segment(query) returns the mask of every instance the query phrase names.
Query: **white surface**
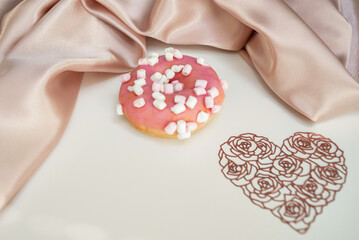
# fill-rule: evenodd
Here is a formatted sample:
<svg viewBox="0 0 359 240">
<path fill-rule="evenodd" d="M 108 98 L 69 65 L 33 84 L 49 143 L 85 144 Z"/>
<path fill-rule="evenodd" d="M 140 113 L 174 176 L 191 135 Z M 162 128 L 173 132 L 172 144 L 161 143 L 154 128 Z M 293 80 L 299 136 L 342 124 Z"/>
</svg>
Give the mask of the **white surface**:
<svg viewBox="0 0 359 240">
<path fill-rule="evenodd" d="M 89 74 L 85 77 L 72 118 L 60 143 L 27 185 L 0 216 L 0 240 L 10 240 L 135 240 L 183 240 L 198 239 L 202 240 L 247 239 L 342 239 L 351 240 L 358 239 L 359 233 L 358 205 L 359 199 L 359 156 L 357 146 L 359 131 L 359 110 L 322 123 L 313 124 L 293 111 L 272 94 L 259 75 L 246 64 L 238 54 L 205 47 L 178 47 L 186 54 L 203 58 L 230 84 L 222 110 L 204 129 L 193 135 L 190 140 L 182 141 L 153 138 L 135 130 L 124 117 L 116 115 L 117 96 L 120 85 L 118 78 L 107 74 Z M 265 136 L 279 145 L 296 131 L 310 131 L 322 134 L 336 142 L 344 151 L 348 168 L 347 182 L 331 204 L 317 218 L 306 235 L 300 235 L 269 212 L 256 206 L 237 188 L 222 175 L 217 156 L 219 145 L 233 135 L 250 132 Z M 165 45 L 151 40 L 148 47 L 150 51 L 164 52 Z"/>
</svg>

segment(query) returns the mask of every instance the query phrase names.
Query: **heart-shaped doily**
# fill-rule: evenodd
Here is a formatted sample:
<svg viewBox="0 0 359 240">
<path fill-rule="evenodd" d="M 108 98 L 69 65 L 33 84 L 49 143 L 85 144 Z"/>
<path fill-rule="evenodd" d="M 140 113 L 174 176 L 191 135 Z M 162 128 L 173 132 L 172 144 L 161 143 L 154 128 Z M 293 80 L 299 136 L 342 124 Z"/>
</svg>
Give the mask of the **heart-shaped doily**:
<svg viewBox="0 0 359 240">
<path fill-rule="evenodd" d="M 343 153 L 333 141 L 318 134 L 305 132 L 298 132 L 284 140 L 282 146 L 278 146 L 264 137 L 249 133 L 244 134 L 231 138 L 220 146 L 219 156 L 223 174 L 228 179 L 235 185 L 241 188 L 245 194 L 255 204 L 270 211 L 284 223 L 289 224 L 292 228 L 300 233 L 305 233 L 318 215 L 328 203 L 334 201 L 336 193 L 341 189 L 346 180 L 347 170 Z"/>
</svg>

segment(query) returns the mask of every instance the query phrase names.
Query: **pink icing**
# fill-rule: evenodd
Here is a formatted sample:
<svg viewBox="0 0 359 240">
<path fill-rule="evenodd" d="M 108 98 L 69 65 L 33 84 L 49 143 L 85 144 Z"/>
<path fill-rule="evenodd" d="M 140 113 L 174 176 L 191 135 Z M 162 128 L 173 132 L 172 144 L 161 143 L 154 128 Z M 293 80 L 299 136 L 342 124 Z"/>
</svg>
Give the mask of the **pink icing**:
<svg viewBox="0 0 359 240">
<path fill-rule="evenodd" d="M 203 111 L 212 115 L 211 109 L 206 108 L 204 99 L 209 93 L 197 97 L 198 101 L 194 109 L 187 108 L 186 111 L 177 115 L 171 112 L 171 107 L 175 106 L 174 98 L 176 94 L 182 95 L 187 98 L 191 95 L 195 95 L 193 90 L 197 79 L 203 79 L 208 81 L 206 88 L 206 90 L 216 87 L 219 92 L 219 96 L 214 99 L 214 105 L 222 105 L 224 98 L 224 93 L 219 79 L 215 71 L 210 66 L 202 66 L 197 63 L 197 59 L 189 56 L 184 55 L 182 59 L 178 59 L 174 58 L 173 61 L 166 61 L 164 56 L 159 56 L 159 62 L 153 66 L 147 65 L 141 65 L 139 66 L 131 72 L 131 78 L 128 82 L 122 83 L 119 95 L 119 101 L 122 105 L 124 114 L 134 123 L 146 126 L 152 129 L 163 131 L 169 122 L 176 122 L 179 120 L 183 120 L 187 122 L 196 122 L 197 116 L 200 111 Z M 175 74 L 174 79 L 184 84 L 184 89 L 181 91 L 175 94 L 166 95 L 166 101 L 167 107 L 162 110 L 155 108 L 152 103 L 154 99 L 152 97 L 152 80 L 149 78 L 156 72 L 165 73 L 165 70 L 170 68 L 174 65 L 185 65 L 188 64 L 192 65 L 192 70 L 189 76 L 183 76 L 180 72 Z M 144 93 L 140 96 L 136 96 L 136 94 L 127 90 L 128 86 L 132 86 L 137 78 L 137 70 L 144 69 L 146 70 L 146 85 L 142 86 Z M 146 103 L 145 107 L 139 108 L 135 108 L 133 105 L 133 101 L 139 97 L 143 97 Z M 198 123 L 198 127 L 201 127 L 202 123 Z"/>
</svg>

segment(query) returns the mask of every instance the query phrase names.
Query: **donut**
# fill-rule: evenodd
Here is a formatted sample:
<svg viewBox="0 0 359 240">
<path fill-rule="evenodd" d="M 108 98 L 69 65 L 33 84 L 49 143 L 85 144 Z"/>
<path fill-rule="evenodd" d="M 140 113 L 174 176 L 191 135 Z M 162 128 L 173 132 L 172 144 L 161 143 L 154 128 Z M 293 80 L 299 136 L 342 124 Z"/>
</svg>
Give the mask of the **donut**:
<svg viewBox="0 0 359 240">
<path fill-rule="evenodd" d="M 225 97 L 224 90 L 228 85 L 225 80 L 220 80 L 216 72 L 205 62 L 203 58 L 196 58 L 182 54 L 179 50 L 172 48 L 165 48 L 165 55 L 160 56 L 156 53 L 151 53 L 147 58 L 143 58 L 138 61 L 139 66 L 129 73 L 121 75 L 120 80 L 122 82 L 119 93 L 119 103 L 117 107 L 117 114 L 126 116 L 133 126 L 145 133 L 159 137 L 185 139 L 190 137 L 192 133 L 200 129 L 206 125 L 220 109 Z"/>
</svg>

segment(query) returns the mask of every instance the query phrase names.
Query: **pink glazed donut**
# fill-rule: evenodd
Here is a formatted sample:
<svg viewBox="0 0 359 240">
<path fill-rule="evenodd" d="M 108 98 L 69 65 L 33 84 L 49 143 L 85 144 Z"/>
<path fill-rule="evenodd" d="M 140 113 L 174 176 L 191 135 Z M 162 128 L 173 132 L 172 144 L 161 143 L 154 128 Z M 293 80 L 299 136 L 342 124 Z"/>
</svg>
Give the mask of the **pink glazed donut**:
<svg viewBox="0 0 359 240">
<path fill-rule="evenodd" d="M 211 120 L 215 113 L 219 112 L 225 96 L 223 90 L 227 88 L 227 84 L 224 80 L 220 80 L 214 70 L 205 62 L 203 58 L 195 58 L 183 55 L 176 49 L 168 47 L 165 51 L 165 55 L 159 56 L 155 53 L 150 54 L 150 56 L 139 60 L 139 66 L 130 73 L 122 75 L 120 79 L 122 83 L 119 94 L 119 104 L 117 108 L 117 113 L 121 115 L 125 115 L 134 126 L 141 131 L 154 136 L 163 137 L 176 137 L 180 139 L 185 139 L 190 137 L 192 132 L 196 131 L 204 126 Z"/>
</svg>

